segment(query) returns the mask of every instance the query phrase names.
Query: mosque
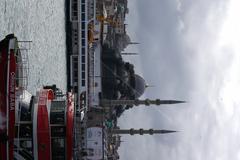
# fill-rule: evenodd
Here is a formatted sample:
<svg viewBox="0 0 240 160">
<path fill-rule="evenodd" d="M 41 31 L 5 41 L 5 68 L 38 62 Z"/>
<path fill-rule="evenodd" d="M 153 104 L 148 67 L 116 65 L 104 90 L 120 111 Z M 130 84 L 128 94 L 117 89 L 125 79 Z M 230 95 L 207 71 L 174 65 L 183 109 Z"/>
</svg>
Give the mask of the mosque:
<svg viewBox="0 0 240 160">
<path fill-rule="evenodd" d="M 117 151 L 121 143 L 121 135 L 125 134 L 134 135 L 138 134 L 141 135 L 150 134 L 148 135 L 159 134 L 167 134 L 176 132 L 176 131 L 161 129 L 163 130 L 145 129 L 123 129 L 119 128 L 117 123 L 118 119 L 122 114 L 126 110 L 135 107 L 139 107 L 153 105 L 164 105 L 173 104 L 184 103 L 184 101 L 172 100 L 162 100 L 158 99 L 154 100 L 147 99 L 143 100 L 139 99 L 143 94 L 148 86 L 146 82 L 142 77 L 135 73 L 134 69 L 134 65 L 130 63 L 123 60 L 121 51 L 115 48 L 111 47 L 107 45 L 103 45 L 103 48 L 101 58 L 102 80 L 102 91 L 100 95 L 100 103 L 98 108 L 90 108 L 84 118 L 82 122 L 82 128 L 81 133 L 85 133 L 86 136 L 82 136 L 81 139 L 83 143 L 81 143 L 82 149 L 79 157 L 85 158 L 92 160 L 101 158 L 110 160 L 121 159 Z M 96 145 L 92 145 L 93 142 Z"/>
</svg>

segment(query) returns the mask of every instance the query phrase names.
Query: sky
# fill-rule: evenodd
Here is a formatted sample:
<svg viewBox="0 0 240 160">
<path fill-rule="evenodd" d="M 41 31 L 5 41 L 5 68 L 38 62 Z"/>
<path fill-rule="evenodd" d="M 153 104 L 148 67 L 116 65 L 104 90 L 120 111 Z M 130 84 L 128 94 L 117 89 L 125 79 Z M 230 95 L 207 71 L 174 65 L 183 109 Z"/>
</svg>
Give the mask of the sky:
<svg viewBox="0 0 240 160">
<path fill-rule="evenodd" d="M 189 103 L 167 106 L 140 107 L 126 111 L 119 121 L 121 128 L 151 128 L 176 130 L 181 131 L 176 133 L 167 135 L 141 136 L 123 136 L 120 151 L 121 159 L 128 160 L 154 160 L 158 159 L 169 160 L 227 160 L 231 159 L 236 160 L 240 160 L 240 100 L 238 97 L 240 90 L 240 73 L 238 72 L 240 67 L 240 21 L 239 17 L 240 13 L 240 0 L 234 0 L 135 0 L 129 0 L 129 14 L 127 18 L 128 28 L 128 33 L 133 41 L 137 41 L 141 43 L 140 45 L 128 47 L 127 51 L 139 52 L 139 57 L 134 56 L 126 58 L 135 64 L 136 71 L 146 79 L 147 83 L 155 86 L 146 90 L 145 94 L 142 98 L 152 98 L 185 100 Z"/>
</svg>

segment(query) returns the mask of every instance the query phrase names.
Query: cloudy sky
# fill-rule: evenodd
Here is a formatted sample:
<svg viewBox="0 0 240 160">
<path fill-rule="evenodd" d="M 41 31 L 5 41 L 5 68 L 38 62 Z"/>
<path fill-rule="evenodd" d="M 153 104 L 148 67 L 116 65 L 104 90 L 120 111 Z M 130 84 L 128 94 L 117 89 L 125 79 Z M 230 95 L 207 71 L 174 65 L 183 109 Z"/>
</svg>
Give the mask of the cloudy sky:
<svg viewBox="0 0 240 160">
<path fill-rule="evenodd" d="M 176 134 L 148 136 L 126 136 L 122 137 L 123 142 L 120 149 L 121 159 L 128 160 L 154 160 L 158 159 L 169 160 L 240 160 L 240 100 L 239 96 L 240 88 L 240 18 L 240 0 L 235 0 L 129 0 L 128 32 L 132 40 L 141 42 L 141 45 L 127 48 L 131 51 L 139 52 L 140 56 L 129 59 L 135 63 L 137 72 L 144 76 L 147 82 L 156 86 L 147 90 L 145 96 L 151 98 L 187 100 L 187 104 L 176 105 L 147 108 L 141 107 L 127 111 L 121 116 L 120 123 L 122 128 L 154 128 L 178 130 Z"/>
</svg>

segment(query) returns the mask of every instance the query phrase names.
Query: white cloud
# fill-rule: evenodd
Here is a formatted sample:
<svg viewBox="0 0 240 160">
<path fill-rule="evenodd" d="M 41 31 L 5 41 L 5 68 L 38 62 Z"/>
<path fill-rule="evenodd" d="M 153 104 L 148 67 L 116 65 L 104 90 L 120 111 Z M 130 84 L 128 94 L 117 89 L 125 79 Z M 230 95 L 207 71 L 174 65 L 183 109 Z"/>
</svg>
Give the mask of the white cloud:
<svg viewBox="0 0 240 160">
<path fill-rule="evenodd" d="M 154 80 L 162 82 L 160 90 L 154 90 L 154 95 L 162 95 L 166 94 L 174 96 L 186 94 L 184 97 L 188 98 L 190 102 L 178 108 L 174 106 L 166 109 L 160 109 L 164 116 L 156 112 L 152 112 L 147 109 L 129 112 L 121 120 L 123 126 L 142 126 L 146 128 L 155 127 L 164 127 L 175 128 L 181 130 L 180 134 L 167 136 L 134 138 L 128 139 L 131 147 L 131 152 L 129 152 L 128 146 L 123 144 L 121 151 L 122 159 L 136 159 L 140 160 L 145 159 L 157 159 L 200 160 L 204 159 L 209 160 L 217 160 L 240 159 L 240 142 L 237 141 L 240 137 L 240 101 L 239 97 L 240 87 L 240 75 L 239 71 L 240 65 L 240 48 L 239 44 L 240 40 L 240 21 L 238 17 L 240 14 L 240 2 L 233 0 L 227 2 L 215 1 L 197 1 L 191 4 L 187 1 L 176 1 L 177 19 L 185 26 L 181 30 L 180 34 L 174 32 L 172 39 L 181 39 L 171 44 L 176 50 L 175 57 L 179 57 L 176 61 L 187 67 L 183 67 L 186 74 L 167 79 L 169 69 L 167 65 L 171 63 L 172 67 L 179 72 L 179 66 L 166 59 L 168 55 L 161 55 L 160 60 L 166 58 L 165 70 L 159 72 L 157 69 L 161 70 L 161 64 L 152 69 L 155 73 Z M 185 93 L 180 90 L 181 86 L 172 87 L 168 90 L 164 87 L 170 83 L 168 87 L 175 84 L 180 84 L 179 81 L 187 81 L 189 86 L 184 85 Z M 154 53 L 155 58 L 159 56 L 150 46 L 143 46 L 149 48 L 149 52 Z M 159 36 L 152 41 L 146 44 L 158 43 Z M 150 36 L 154 36 L 155 33 L 149 32 Z M 164 73 L 158 77 L 156 73 Z M 159 33 L 163 29 L 160 25 Z M 146 150 L 139 146 L 144 145 Z M 164 19 L 163 22 L 172 20 Z M 151 24 L 156 25 L 156 21 Z M 138 157 L 139 153 L 143 156 Z M 157 48 L 166 47 L 166 45 Z M 175 26 L 176 29 L 180 26 Z"/>
<path fill-rule="evenodd" d="M 177 10 L 180 11 L 182 10 L 182 4 L 180 0 L 176 0 L 177 6 Z"/>
</svg>

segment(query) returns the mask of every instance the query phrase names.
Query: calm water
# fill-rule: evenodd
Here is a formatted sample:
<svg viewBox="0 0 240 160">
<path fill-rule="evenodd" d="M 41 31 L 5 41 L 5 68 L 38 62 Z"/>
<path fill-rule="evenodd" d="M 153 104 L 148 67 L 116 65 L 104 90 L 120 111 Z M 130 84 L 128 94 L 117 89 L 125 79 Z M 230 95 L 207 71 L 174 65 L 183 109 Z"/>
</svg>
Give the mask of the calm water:
<svg viewBox="0 0 240 160">
<path fill-rule="evenodd" d="M 29 75 L 28 90 L 35 94 L 36 89 L 43 85 L 50 84 L 57 84 L 61 89 L 66 90 L 66 55 L 65 57 L 66 50 L 65 27 L 65 15 L 64 6 L 65 8 L 64 0 L 18 0 L 20 1 L 12 0 L 0 0 L 0 39 L 4 38 L 8 33 L 13 33 L 17 36 L 19 40 L 29 40 L 33 41 L 31 45 L 31 49 L 29 53 L 29 65 L 30 63 Z"/>
</svg>

